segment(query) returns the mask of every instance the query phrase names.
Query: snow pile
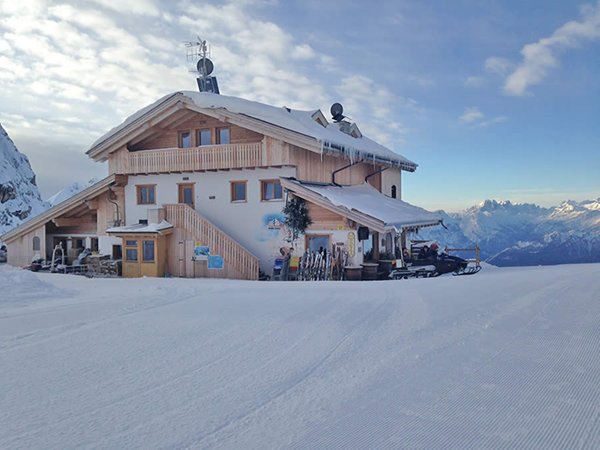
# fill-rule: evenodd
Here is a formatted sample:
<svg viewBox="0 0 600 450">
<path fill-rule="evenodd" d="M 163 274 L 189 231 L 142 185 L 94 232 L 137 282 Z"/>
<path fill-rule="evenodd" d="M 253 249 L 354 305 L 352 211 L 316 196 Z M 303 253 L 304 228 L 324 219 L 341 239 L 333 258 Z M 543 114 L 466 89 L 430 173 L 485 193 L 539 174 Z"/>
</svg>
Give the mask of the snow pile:
<svg viewBox="0 0 600 450">
<path fill-rule="evenodd" d="M 345 208 L 349 211 L 357 211 L 382 221 L 385 227 L 395 228 L 397 232 L 408 226 L 438 224 L 441 220 L 439 215 L 397 199 L 393 199 L 384 195 L 367 183 L 350 186 L 340 186 L 305 183 L 288 179 L 287 182 L 293 185 L 301 186 L 315 193 L 328 200 L 334 205 Z"/>
<path fill-rule="evenodd" d="M 86 183 L 82 184 L 75 182 L 61 190 L 56 193 L 49 198 L 47 200 L 51 207 L 55 206 L 67 200 L 73 196 L 96 183 L 101 180 L 95 177 L 91 179 Z"/>
<path fill-rule="evenodd" d="M 107 232 L 112 233 L 157 233 L 164 230 L 172 228 L 174 226 L 165 220 L 163 220 L 159 223 L 139 224 L 135 224 L 127 226 L 118 227 L 114 227 L 107 229 Z"/>
<path fill-rule="evenodd" d="M 599 448 L 600 430 L 597 423 L 600 400 L 600 326 L 600 264 L 538 268 L 484 270 L 475 276 L 378 282 L 240 282 L 217 280 L 147 279 L 87 279 L 79 276 L 39 274 L 18 279 L 0 268 L 0 284 L 11 292 L 25 292 L 40 279 L 59 288 L 66 285 L 74 291 L 70 298 L 50 293 L 37 305 L 0 307 L 0 448 Z"/>
<path fill-rule="evenodd" d="M 48 208 L 48 204 L 42 200 L 35 181 L 35 175 L 26 156 L 20 153 L 4 129 L 0 126 L 0 236 L 27 220 L 44 211 Z"/>
</svg>

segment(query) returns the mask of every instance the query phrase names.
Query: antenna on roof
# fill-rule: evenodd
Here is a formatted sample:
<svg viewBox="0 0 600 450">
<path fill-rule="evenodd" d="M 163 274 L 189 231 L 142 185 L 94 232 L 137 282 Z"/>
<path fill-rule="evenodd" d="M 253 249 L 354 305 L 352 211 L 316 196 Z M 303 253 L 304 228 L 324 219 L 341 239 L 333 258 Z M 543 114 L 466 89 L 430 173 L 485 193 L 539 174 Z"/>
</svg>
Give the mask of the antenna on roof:
<svg viewBox="0 0 600 450">
<path fill-rule="evenodd" d="M 188 64 L 194 66 L 190 70 L 190 72 L 198 74 L 197 81 L 198 87 L 200 92 L 209 92 L 219 94 L 219 89 L 216 77 L 211 75 L 214 69 L 214 65 L 210 59 L 210 50 L 206 41 L 197 36 L 197 41 L 189 41 L 185 42 L 186 50 L 186 56 Z"/>
<path fill-rule="evenodd" d="M 343 120 L 345 117 L 342 113 L 343 113 L 343 106 L 339 103 L 336 102 L 331 106 L 330 111 L 332 115 L 332 117 L 335 122 L 339 122 Z"/>
</svg>

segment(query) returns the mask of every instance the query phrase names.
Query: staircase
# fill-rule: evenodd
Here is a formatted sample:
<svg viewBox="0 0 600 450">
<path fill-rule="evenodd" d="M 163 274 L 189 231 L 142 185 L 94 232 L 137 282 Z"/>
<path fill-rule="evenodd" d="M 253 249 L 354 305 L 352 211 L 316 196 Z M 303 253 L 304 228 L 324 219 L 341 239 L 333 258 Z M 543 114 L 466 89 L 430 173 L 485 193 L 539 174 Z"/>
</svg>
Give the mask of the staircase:
<svg viewBox="0 0 600 450">
<path fill-rule="evenodd" d="M 259 269 L 259 259 L 251 253 L 245 248 L 201 215 L 187 204 L 169 204 L 164 206 L 167 221 L 177 228 L 181 228 L 193 235 L 196 240 L 209 247 L 212 254 L 223 256 L 225 265 L 234 270 L 239 277 L 235 278 L 254 280 L 258 279 Z"/>
</svg>

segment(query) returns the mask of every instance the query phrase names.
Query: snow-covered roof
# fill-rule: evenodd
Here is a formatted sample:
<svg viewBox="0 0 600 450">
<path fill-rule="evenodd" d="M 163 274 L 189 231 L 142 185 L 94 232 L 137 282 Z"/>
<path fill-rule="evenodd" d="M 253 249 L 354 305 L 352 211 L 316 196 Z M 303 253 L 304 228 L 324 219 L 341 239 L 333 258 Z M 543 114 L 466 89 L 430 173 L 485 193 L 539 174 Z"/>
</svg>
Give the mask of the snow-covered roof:
<svg viewBox="0 0 600 450">
<path fill-rule="evenodd" d="M 165 230 L 173 228 L 173 225 L 164 220 L 159 223 L 139 224 L 135 224 L 126 226 L 114 227 L 107 229 L 107 233 L 158 233 Z"/>
<path fill-rule="evenodd" d="M 336 208 L 337 212 L 348 217 L 344 212 L 367 216 L 374 219 L 380 223 L 379 231 L 400 231 L 404 229 L 416 228 L 437 225 L 443 221 L 438 214 L 431 212 L 398 199 L 394 199 L 386 196 L 367 183 L 359 185 L 343 186 L 328 184 L 305 182 L 289 178 L 282 178 L 282 185 L 287 189 L 292 191 L 299 196 L 310 201 L 321 199 L 323 205 L 328 204 Z"/>
<path fill-rule="evenodd" d="M 182 91 L 165 96 L 127 118 L 124 122 L 101 137 L 92 145 L 88 153 L 116 134 L 170 100 L 177 97 L 201 109 L 221 109 L 239 115 L 255 119 L 316 140 L 324 151 L 341 153 L 354 160 L 363 160 L 379 162 L 400 167 L 404 170 L 414 171 L 418 165 L 403 156 L 372 140 L 358 132 L 359 137 L 354 137 L 341 131 L 337 123 L 328 123 L 324 126 L 314 119 L 320 110 L 304 111 L 291 109 L 286 107 L 276 107 L 246 99 L 203 92 Z"/>
</svg>

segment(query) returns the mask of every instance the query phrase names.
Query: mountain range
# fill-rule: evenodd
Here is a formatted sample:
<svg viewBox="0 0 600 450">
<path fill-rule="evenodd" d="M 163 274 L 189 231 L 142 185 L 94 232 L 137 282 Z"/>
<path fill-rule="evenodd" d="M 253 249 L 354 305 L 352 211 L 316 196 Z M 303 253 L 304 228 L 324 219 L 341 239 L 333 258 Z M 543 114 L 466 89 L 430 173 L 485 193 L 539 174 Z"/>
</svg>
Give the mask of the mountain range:
<svg viewBox="0 0 600 450">
<path fill-rule="evenodd" d="M 531 204 L 517 204 L 506 201 L 487 200 L 462 212 L 454 213 L 438 212 L 442 217 L 446 228 L 438 227 L 423 231 L 418 238 L 436 240 L 442 248 L 446 246 L 453 248 L 469 248 L 479 244 L 482 259 L 497 266 L 545 265 L 569 263 L 600 262 L 600 197 L 599 199 L 578 202 L 574 201 L 565 201 L 556 207 L 546 208 Z"/>
</svg>

